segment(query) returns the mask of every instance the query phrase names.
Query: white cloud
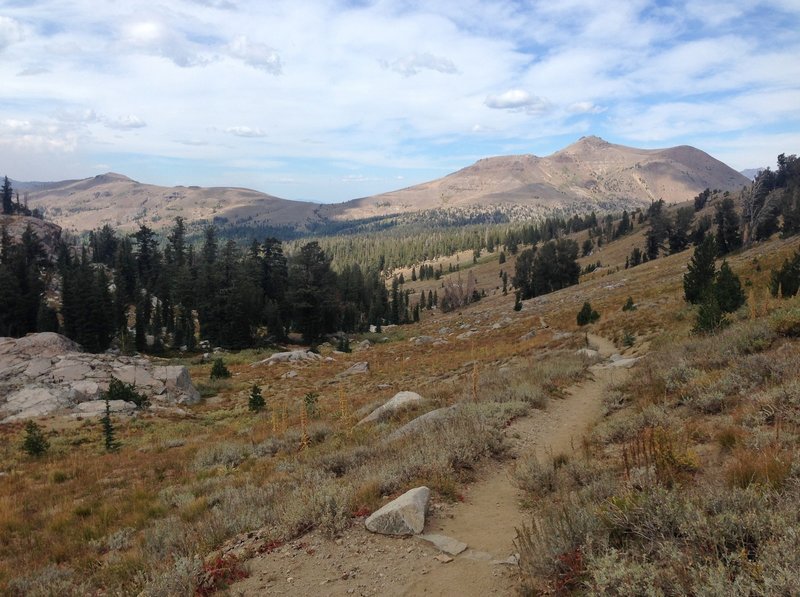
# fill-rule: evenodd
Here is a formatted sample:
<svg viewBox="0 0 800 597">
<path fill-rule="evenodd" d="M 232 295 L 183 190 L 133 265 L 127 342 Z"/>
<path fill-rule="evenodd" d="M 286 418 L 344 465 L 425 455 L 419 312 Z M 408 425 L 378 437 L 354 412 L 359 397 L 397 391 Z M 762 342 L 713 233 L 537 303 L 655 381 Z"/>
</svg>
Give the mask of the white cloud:
<svg viewBox="0 0 800 597">
<path fill-rule="evenodd" d="M 19 22 L 12 18 L 5 16 L 0 16 L 0 52 L 1 52 L 10 46 L 22 40 L 24 36 L 24 28 Z"/>
<path fill-rule="evenodd" d="M 568 106 L 567 111 L 574 114 L 598 114 L 604 112 L 606 108 L 596 105 L 589 101 L 583 101 L 579 102 L 576 102 Z"/>
<path fill-rule="evenodd" d="M 108 127 L 113 129 L 126 130 L 137 129 L 146 127 L 147 123 L 137 116 L 130 113 L 129 115 L 121 116 L 111 119 L 105 119 L 104 124 Z"/>
<path fill-rule="evenodd" d="M 278 163 L 292 197 L 345 200 L 356 186 L 342 182 L 342 172 L 381 172 L 381 180 L 360 181 L 359 192 L 388 191 L 399 173 L 409 185 L 435 177 L 487 155 L 518 152 L 545 155 L 583 134 L 597 134 L 623 144 L 650 143 L 719 147 L 726 138 L 763 134 L 759 148 L 773 149 L 777 138 L 791 154 L 800 143 L 800 8 L 795 1 L 723 3 L 708 11 L 705 4 L 683 0 L 658 6 L 647 0 L 492 2 L 481 0 L 444 0 L 435 3 L 353 2 L 346 0 L 273 0 L 245 5 L 235 0 L 148 0 L 136 3 L 41 0 L 5 4 L 0 22 L 0 143 L 17 179 L 71 178 L 102 162 L 141 180 L 151 180 L 162 164 L 183 164 L 187 184 L 237 184 L 280 193 L 277 175 L 265 176 L 258 164 Z M 755 17 L 769 29 L 753 27 Z M 252 141 L 268 134 L 269 143 Z"/>
<path fill-rule="evenodd" d="M 540 114 L 550 109 L 551 105 L 548 100 L 531 94 L 526 91 L 518 89 L 512 89 L 497 95 L 490 95 L 486 97 L 484 104 L 488 107 L 493 109 L 517 111 L 523 111 L 530 114 Z"/>
<path fill-rule="evenodd" d="M 382 66 L 402 75 L 408 77 L 418 74 L 422 70 L 429 70 L 438 72 L 444 74 L 455 74 L 459 72 L 456 66 L 450 59 L 433 55 L 429 53 L 414 53 L 391 62 L 383 61 L 380 62 Z"/>
<path fill-rule="evenodd" d="M 226 127 L 225 132 L 238 137 L 255 138 L 266 137 L 268 133 L 260 128 L 253 128 L 245 126 Z"/>
<path fill-rule="evenodd" d="M 274 49 L 264 44 L 257 43 L 250 41 L 245 35 L 240 35 L 233 39 L 228 46 L 228 51 L 231 56 L 242 60 L 245 64 L 273 75 L 279 75 L 282 71 L 282 66 L 280 56 Z"/>
</svg>

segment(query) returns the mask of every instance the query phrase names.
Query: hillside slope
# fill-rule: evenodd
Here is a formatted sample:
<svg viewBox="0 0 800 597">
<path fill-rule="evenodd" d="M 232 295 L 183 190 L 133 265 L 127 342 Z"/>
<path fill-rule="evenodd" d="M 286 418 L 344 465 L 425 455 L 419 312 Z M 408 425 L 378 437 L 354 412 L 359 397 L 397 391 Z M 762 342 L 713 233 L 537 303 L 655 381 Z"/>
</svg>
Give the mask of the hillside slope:
<svg viewBox="0 0 800 597">
<path fill-rule="evenodd" d="M 660 199 L 673 203 L 689 200 L 704 189 L 737 190 L 751 181 L 701 150 L 687 146 L 659 149 L 641 149 L 612 144 L 590 135 L 549 156 L 520 155 L 485 158 L 466 168 L 437 180 L 389 193 L 358 199 L 326 209 L 335 219 L 351 219 L 426 209 L 471 206 L 498 207 L 504 205 L 520 205 L 560 208 L 578 204 L 588 208 L 619 209 Z"/>
<path fill-rule="evenodd" d="M 189 223 L 214 222 L 219 225 L 267 226 L 301 232 L 317 229 L 330 221 L 349 221 L 437 209 L 478 212 L 501 210 L 511 219 L 524 219 L 556 209 L 577 213 L 590 210 L 621 211 L 662 198 L 669 203 L 687 201 L 706 188 L 735 191 L 750 183 L 747 178 L 700 150 L 686 146 L 649 150 L 611 144 L 597 137 L 586 137 L 549 156 L 520 155 L 484 158 L 472 165 L 440 179 L 380 195 L 327 205 L 282 199 L 253 190 L 227 187 L 166 187 L 140 183 L 120 174 L 108 173 L 86 179 L 47 183 L 16 183 L 16 187 L 27 194 L 29 206 L 40 210 L 63 228 L 77 232 L 90 230 L 108 224 L 123 230 L 134 230 L 140 223 L 156 229 L 170 225 L 176 216 L 181 216 Z"/>
<path fill-rule="evenodd" d="M 65 181 L 58 183 L 39 183 L 28 191 L 28 203 L 31 208 L 37 208 L 64 228 L 76 231 L 90 230 L 108 224 L 122 230 L 135 230 L 140 222 L 156 229 L 171 225 L 176 216 L 181 216 L 189 222 L 203 221 L 225 223 L 267 224 L 278 227 L 301 228 L 308 223 L 318 221 L 317 204 L 283 199 L 249 189 L 225 187 L 202 188 L 194 186 L 165 187 L 140 183 L 120 174 L 108 173 L 87 179 Z"/>
</svg>

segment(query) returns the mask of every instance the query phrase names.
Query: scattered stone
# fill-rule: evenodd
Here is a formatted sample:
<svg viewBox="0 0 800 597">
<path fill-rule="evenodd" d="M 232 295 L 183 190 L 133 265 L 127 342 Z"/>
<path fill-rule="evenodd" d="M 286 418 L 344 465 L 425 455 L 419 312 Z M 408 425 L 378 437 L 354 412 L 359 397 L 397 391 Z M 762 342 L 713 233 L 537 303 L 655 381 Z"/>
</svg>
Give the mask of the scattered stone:
<svg viewBox="0 0 800 597">
<path fill-rule="evenodd" d="M 454 538 L 443 535 L 435 534 L 422 534 L 420 538 L 433 544 L 438 549 L 443 552 L 452 556 L 458 555 L 465 551 L 468 547 L 466 543 L 460 541 Z"/>
<path fill-rule="evenodd" d="M 531 339 L 535 337 L 536 336 L 536 332 L 535 330 L 531 330 L 531 331 L 523 335 L 518 339 L 521 341 L 526 341 Z"/>
<path fill-rule="evenodd" d="M 434 557 L 434 559 L 435 559 L 441 563 L 445 564 L 453 561 L 453 557 L 449 556 L 445 554 L 440 554 Z"/>
<path fill-rule="evenodd" d="M 369 366 L 368 362 L 357 362 L 343 372 L 339 373 L 338 376 L 339 377 L 361 374 L 367 374 L 369 371 Z"/>
<path fill-rule="evenodd" d="M 556 332 L 553 336 L 554 341 L 555 340 L 563 340 L 572 337 L 572 332 Z"/>
<path fill-rule="evenodd" d="M 289 379 L 297 377 L 298 373 L 296 370 L 291 370 L 281 375 L 281 379 Z"/>
<path fill-rule="evenodd" d="M 576 354 L 583 356 L 590 359 L 598 358 L 600 353 L 596 350 L 587 348 L 581 348 L 576 351 Z"/>
<path fill-rule="evenodd" d="M 468 339 L 472 337 L 477 334 L 478 334 L 478 330 L 473 329 L 466 332 L 462 333 L 455 337 L 458 338 L 456 339 L 463 340 Z"/>
<path fill-rule="evenodd" d="M 368 340 L 366 339 L 356 345 L 355 350 L 356 351 L 363 351 L 369 349 L 372 345 L 372 343 Z"/>
<path fill-rule="evenodd" d="M 416 346 L 419 346 L 433 343 L 436 339 L 431 336 L 424 335 L 422 336 L 415 337 L 409 340 Z"/>
<path fill-rule="evenodd" d="M 423 486 L 408 491 L 375 512 L 366 519 L 365 525 L 368 530 L 375 533 L 387 535 L 412 535 L 421 533 L 424 528 L 426 511 L 430 497 L 430 489 Z"/>
<path fill-rule="evenodd" d="M 517 554 L 513 554 L 505 559 L 500 559 L 491 561 L 492 565 L 504 565 L 517 566 L 519 563 L 519 557 Z"/>
<path fill-rule="evenodd" d="M 412 404 L 420 403 L 423 399 L 419 394 L 409 391 L 401 391 L 384 404 L 375 409 L 368 415 L 358 422 L 358 425 L 379 420 L 383 416 L 397 411 Z"/>
</svg>

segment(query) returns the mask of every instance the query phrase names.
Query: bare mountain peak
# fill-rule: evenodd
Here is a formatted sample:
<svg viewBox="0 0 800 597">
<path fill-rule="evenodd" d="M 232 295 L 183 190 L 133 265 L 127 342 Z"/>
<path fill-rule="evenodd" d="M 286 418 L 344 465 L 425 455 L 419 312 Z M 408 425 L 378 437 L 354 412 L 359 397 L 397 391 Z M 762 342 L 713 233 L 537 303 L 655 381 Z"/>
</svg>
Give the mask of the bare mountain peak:
<svg viewBox="0 0 800 597">
<path fill-rule="evenodd" d="M 336 219 L 362 218 L 438 208 L 494 208 L 503 205 L 542 209 L 582 210 L 591 209 L 619 209 L 643 206 L 661 198 L 668 202 L 687 201 L 706 188 L 737 190 L 748 182 L 746 178 L 706 153 L 693 147 L 683 146 L 661 149 L 641 149 L 611 143 L 591 134 L 548 156 L 540 157 L 528 154 L 484 158 L 465 168 L 442 178 L 402 190 L 356 200 L 333 208 Z"/>
</svg>

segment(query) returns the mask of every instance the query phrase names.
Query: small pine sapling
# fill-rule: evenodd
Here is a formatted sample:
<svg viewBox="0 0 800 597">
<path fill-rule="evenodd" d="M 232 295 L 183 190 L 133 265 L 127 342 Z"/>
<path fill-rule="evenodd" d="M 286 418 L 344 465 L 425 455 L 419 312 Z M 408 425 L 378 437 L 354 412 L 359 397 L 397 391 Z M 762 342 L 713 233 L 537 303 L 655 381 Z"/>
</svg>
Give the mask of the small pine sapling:
<svg viewBox="0 0 800 597">
<path fill-rule="evenodd" d="M 254 384 L 251 389 L 248 405 L 249 410 L 256 413 L 261 412 L 265 408 L 266 404 L 261 392 L 259 386 Z"/>
<path fill-rule="evenodd" d="M 22 445 L 22 450 L 29 455 L 37 458 L 44 455 L 49 450 L 49 443 L 44 434 L 41 427 L 34 421 L 30 420 L 26 423 L 25 430 L 25 436 Z"/>
<path fill-rule="evenodd" d="M 636 310 L 636 306 L 634 302 L 633 301 L 632 297 L 628 296 L 626 303 L 622 306 L 622 311 L 632 311 Z"/>
<path fill-rule="evenodd" d="M 212 368 L 210 374 L 210 379 L 226 379 L 232 377 L 230 372 L 225 365 L 222 358 L 216 358 L 213 363 Z"/>
<path fill-rule="evenodd" d="M 599 313 L 591 307 L 590 303 L 588 302 L 584 302 L 583 306 L 577 315 L 577 324 L 580 326 L 584 326 L 588 324 L 596 322 L 600 317 Z"/>
<path fill-rule="evenodd" d="M 107 394 L 104 399 L 105 403 L 105 413 L 101 420 L 102 425 L 105 448 L 107 452 L 115 452 L 119 450 L 120 445 L 116 438 L 115 430 L 111 419 L 110 404 Z"/>
</svg>

